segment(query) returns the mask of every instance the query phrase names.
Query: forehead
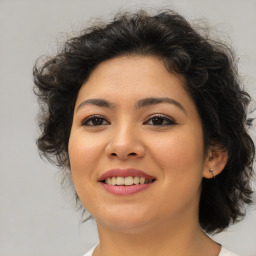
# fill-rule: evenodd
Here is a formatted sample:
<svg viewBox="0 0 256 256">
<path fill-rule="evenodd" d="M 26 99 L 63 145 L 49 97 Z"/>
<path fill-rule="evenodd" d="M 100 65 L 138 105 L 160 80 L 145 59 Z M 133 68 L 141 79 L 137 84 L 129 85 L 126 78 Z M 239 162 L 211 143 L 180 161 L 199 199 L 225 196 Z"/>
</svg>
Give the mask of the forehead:
<svg viewBox="0 0 256 256">
<path fill-rule="evenodd" d="M 173 96 L 181 94 L 188 94 L 184 88 L 185 80 L 182 76 L 168 72 L 163 62 L 160 58 L 153 56 L 121 56 L 102 62 L 93 70 L 88 79 L 82 86 L 79 93 L 88 98 L 97 96 L 108 97 L 120 97 L 123 95 L 124 97 L 137 95 L 138 97 L 147 96 L 157 96 L 161 97 L 167 94 L 171 94 Z"/>
</svg>

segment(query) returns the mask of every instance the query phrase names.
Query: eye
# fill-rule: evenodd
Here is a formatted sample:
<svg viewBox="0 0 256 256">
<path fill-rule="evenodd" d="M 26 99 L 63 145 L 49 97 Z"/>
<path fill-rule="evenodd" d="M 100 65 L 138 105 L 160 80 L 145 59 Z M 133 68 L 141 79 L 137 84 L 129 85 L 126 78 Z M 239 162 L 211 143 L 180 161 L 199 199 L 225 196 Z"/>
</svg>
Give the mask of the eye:
<svg viewBox="0 0 256 256">
<path fill-rule="evenodd" d="M 99 115 L 92 115 L 94 116 L 90 116 L 86 118 L 86 119 L 82 121 L 82 126 L 97 126 L 108 125 L 110 124 L 109 121 L 108 121 L 103 117 Z"/>
<path fill-rule="evenodd" d="M 156 126 L 168 126 L 178 124 L 170 118 L 166 116 L 161 114 L 158 114 L 153 116 L 149 118 L 148 118 L 146 122 L 144 122 L 144 124 Z"/>
</svg>

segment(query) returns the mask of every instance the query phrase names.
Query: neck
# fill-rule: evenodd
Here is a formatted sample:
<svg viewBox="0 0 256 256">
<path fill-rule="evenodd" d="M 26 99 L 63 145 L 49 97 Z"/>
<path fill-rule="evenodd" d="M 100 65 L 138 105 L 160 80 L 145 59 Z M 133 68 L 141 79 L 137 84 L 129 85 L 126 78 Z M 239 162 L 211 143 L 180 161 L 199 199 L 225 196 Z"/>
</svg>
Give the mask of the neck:
<svg viewBox="0 0 256 256">
<path fill-rule="evenodd" d="M 94 256 L 129 256 L 140 255 L 155 256 L 164 255 L 187 256 L 193 255 L 202 256 L 217 256 L 221 248 L 207 236 L 201 229 L 198 222 L 193 222 L 189 219 L 182 223 L 178 221 L 174 223 L 169 222 L 152 224 L 151 226 L 143 227 L 129 231 L 117 230 L 110 229 L 98 223 L 98 227 L 100 242 L 100 244 L 95 251 Z"/>
</svg>

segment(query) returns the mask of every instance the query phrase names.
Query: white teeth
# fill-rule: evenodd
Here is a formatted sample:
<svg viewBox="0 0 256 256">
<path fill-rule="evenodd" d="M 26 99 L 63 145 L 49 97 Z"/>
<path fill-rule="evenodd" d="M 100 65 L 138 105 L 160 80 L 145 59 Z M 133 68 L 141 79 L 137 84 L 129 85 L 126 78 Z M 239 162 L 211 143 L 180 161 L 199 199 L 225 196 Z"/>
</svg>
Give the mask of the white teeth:
<svg viewBox="0 0 256 256">
<path fill-rule="evenodd" d="M 133 178 L 133 182 L 135 185 L 139 184 L 139 182 L 140 178 L 137 176 Z"/>
<path fill-rule="evenodd" d="M 145 184 L 145 179 L 146 181 L 145 177 L 140 177 L 140 184 Z"/>
<path fill-rule="evenodd" d="M 117 185 L 116 177 L 112 177 L 111 181 L 111 185 Z"/>
<path fill-rule="evenodd" d="M 127 177 L 125 177 L 125 185 L 133 185 L 133 181 L 134 183 L 133 178 L 132 176 L 131 176 Z"/>
<path fill-rule="evenodd" d="M 124 185 L 125 183 L 124 184 L 125 180 L 124 177 L 117 177 L 116 180 L 117 185 Z"/>
<path fill-rule="evenodd" d="M 151 183 L 152 181 L 152 179 L 146 179 L 145 177 L 141 177 L 135 176 L 136 177 L 129 176 L 127 177 L 110 177 L 105 180 L 105 183 L 109 185 L 124 185 L 129 186 L 133 185 L 144 184 Z"/>
</svg>

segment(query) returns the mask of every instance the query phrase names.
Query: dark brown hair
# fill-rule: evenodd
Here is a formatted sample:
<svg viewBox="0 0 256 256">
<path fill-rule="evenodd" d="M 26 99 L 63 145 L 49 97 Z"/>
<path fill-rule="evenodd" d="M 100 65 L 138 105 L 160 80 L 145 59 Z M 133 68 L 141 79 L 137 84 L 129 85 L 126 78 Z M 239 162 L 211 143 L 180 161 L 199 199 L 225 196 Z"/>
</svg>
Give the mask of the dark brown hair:
<svg viewBox="0 0 256 256">
<path fill-rule="evenodd" d="M 202 228 L 208 232 L 219 232 L 240 219 L 244 214 L 244 205 L 251 203 L 251 191 L 250 183 L 253 173 L 252 167 L 255 154 L 254 144 L 247 130 L 247 107 L 250 101 L 250 95 L 244 91 L 238 78 L 238 74 L 232 52 L 228 47 L 221 43 L 216 42 L 205 36 L 200 35 L 182 16 L 167 10 L 154 15 L 141 11 L 134 14 L 120 14 L 110 22 L 98 24 L 86 29 L 78 36 L 67 41 L 59 53 L 41 65 L 35 64 L 34 73 L 35 92 L 40 102 L 41 112 L 39 120 L 42 133 L 37 142 L 41 154 L 60 167 L 69 167 L 68 144 L 75 103 L 79 89 L 89 76 L 91 72 L 99 63 L 117 56 L 133 54 L 144 55 L 156 55 L 162 59 L 168 71 L 184 76 L 186 83 L 186 88 L 195 102 L 202 120 L 206 148 L 216 143 L 222 145 L 228 153 L 229 158 L 225 169 L 214 179 L 203 179 L 199 213 L 199 220 Z"/>
</svg>

